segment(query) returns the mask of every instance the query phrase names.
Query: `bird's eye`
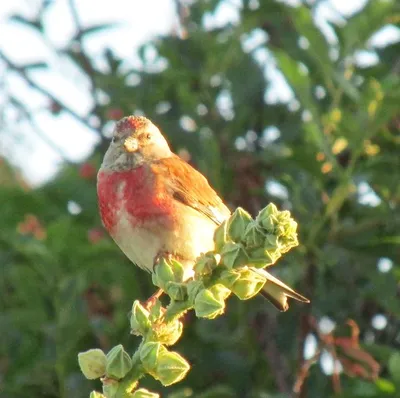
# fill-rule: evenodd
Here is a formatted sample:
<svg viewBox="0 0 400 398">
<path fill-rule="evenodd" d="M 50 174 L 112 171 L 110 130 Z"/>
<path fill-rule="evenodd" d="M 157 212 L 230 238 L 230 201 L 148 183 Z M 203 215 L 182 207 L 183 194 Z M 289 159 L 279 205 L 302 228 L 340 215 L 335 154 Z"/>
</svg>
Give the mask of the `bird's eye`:
<svg viewBox="0 0 400 398">
<path fill-rule="evenodd" d="M 152 134 L 148 133 L 146 135 L 146 139 L 149 140 L 150 140 L 152 136 L 150 135 Z"/>
</svg>

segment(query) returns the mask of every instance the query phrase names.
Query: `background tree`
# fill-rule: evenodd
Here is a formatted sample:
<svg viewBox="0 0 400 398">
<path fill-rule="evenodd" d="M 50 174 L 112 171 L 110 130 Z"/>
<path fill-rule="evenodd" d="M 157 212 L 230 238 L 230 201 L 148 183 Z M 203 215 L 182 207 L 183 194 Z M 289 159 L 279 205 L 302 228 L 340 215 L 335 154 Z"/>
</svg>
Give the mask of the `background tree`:
<svg viewBox="0 0 400 398">
<path fill-rule="evenodd" d="M 21 179 L 5 159 L 0 163 L 0 310 L 0 397 L 86 397 L 93 386 L 80 375 L 75 355 L 94 345 L 107 351 L 116 341 L 133 348 L 136 339 L 127 334 L 127 312 L 134 298 L 145 299 L 153 290 L 149 276 L 132 266 L 103 231 L 98 215 L 95 190 L 96 170 L 109 139 L 110 119 L 141 112 L 156 122 L 167 135 L 175 151 L 204 172 L 232 208 L 240 205 L 254 214 L 270 201 L 290 210 L 300 226 L 300 247 L 292 251 L 276 270 L 280 278 L 312 299 L 311 306 L 293 304 L 290 311 L 282 315 L 260 298 L 244 303 L 231 299 L 227 315 L 211 322 L 186 318 L 187 330 L 178 348 L 194 366 L 183 386 L 164 389 L 165 396 L 238 397 L 324 397 L 340 393 L 346 397 L 398 396 L 400 389 L 400 362 L 399 339 L 400 305 L 397 286 L 400 278 L 399 236 L 400 166 L 400 112 L 399 41 L 373 48 L 370 37 L 384 26 L 400 27 L 400 9 L 396 1 L 370 0 L 360 11 L 337 23 L 330 23 L 330 35 L 323 34 L 312 16 L 319 2 L 291 6 L 274 0 L 243 0 L 237 7 L 237 23 L 211 24 L 210 20 L 228 0 L 175 2 L 180 25 L 171 33 L 143 45 L 138 51 L 141 67 L 133 67 L 107 49 L 98 60 L 84 51 L 87 37 L 111 26 L 80 26 L 79 9 L 69 2 L 77 33 L 64 48 L 52 48 L 57 61 L 72 64 L 79 77 L 89 83 L 93 106 L 85 115 L 78 114 L 55 94 L 38 84 L 33 75 L 38 71 L 50 73 L 55 64 L 41 62 L 18 64 L 1 51 L 5 79 L 18 75 L 37 96 L 40 109 L 58 118 L 67 113 L 99 136 L 92 154 L 81 165 L 67 161 L 54 179 L 33 190 Z M 3 86 L 7 101 L 3 108 L 2 139 L 13 129 L 37 128 L 34 108 L 20 99 L 12 87 Z M 16 14 L 10 18 L 51 44 L 42 21 L 54 3 L 43 0 L 32 20 Z M 288 101 L 273 101 L 269 89 L 275 80 L 274 67 L 283 74 L 295 97 Z M 367 50 L 377 56 L 375 64 L 360 63 L 360 52 Z M 378 367 L 372 356 L 382 365 L 377 379 Z"/>
</svg>

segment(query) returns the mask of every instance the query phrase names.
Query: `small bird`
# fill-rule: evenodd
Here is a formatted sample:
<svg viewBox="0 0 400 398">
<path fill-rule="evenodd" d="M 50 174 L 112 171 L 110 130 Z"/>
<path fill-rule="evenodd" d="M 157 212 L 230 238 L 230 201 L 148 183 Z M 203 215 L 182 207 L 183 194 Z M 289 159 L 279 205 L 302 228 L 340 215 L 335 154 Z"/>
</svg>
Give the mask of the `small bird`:
<svg viewBox="0 0 400 398">
<path fill-rule="evenodd" d="M 116 243 L 130 260 L 144 270 L 152 272 L 157 261 L 163 256 L 172 257 L 181 262 L 185 268 L 185 278 L 190 278 L 193 274 L 193 266 L 196 259 L 202 254 L 214 249 L 214 230 L 231 215 L 230 211 L 202 174 L 172 152 L 166 140 L 158 128 L 147 118 L 140 116 L 127 116 L 117 122 L 110 145 L 105 155 L 97 177 L 97 189 L 100 212 L 103 224 Z M 284 311 L 288 308 L 287 297 L 304 302 L 310 302 L 264 270 L 258 270 L 268 279 L 261 293 L 272 302 L 279 310 Z"/>
</svg>

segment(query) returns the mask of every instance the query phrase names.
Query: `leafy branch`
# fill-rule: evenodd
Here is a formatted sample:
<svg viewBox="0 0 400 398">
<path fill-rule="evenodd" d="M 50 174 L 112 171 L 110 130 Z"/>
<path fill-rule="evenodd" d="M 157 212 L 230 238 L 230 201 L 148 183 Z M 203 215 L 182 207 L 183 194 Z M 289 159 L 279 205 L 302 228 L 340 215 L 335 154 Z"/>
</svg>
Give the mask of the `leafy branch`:
<svg viewBox="0 0 400 398">
<path fill-rule="evenodd" d="M 169 296 L 170 304 L 164 308 L 158 298 L 152 298 L 143 304 L 135 300 L 132 307 L 130 322 L 131 334 L 142 336 L 142 341 L 133 356 L 129 355 L 121 345 L 117 345 L 106 354 L 101 349 L 93 349 L 79 354 L 78 358 L 81 369 L 86 378 L 93 379 L 100 378 L 103 384 L 103 393 L 91 392 L 91 398 L 129 398 L 159 397 L 158 394 L 139 387 L 139 379 L 147 374 L 160 381 L 162 385 L 168 386 L 183 380 L 190 369 L 190 364 L 179 354 L 166 348 L 175 344 L 183 333 L 183 324 L 180 317 L 193 308 L 197 317 L 211 319 L 223 314 L 226 307 L 225 301 L 232 293 L 242 300 L 250 299 L 263 290 L 277 307 L 285 311 L 288 307 L 286 297 L 293 297 L 308 302 L 308 300 L 299 295 L 263 269 L 273 264 L 285 253 L 298 244 L 297 235 L 297 224 L 290 216 L 289 211 L 278 211 L 274 204 L 270 204 L 254 219 L 240 207 L 217 229 L 214 236 L 215 250 L 204 254 L 198 258 L 193 268 L 194 276 L 188 280 L 184 279 L 184 266 L 173 258 L 162 258 L 155 267 L 155 271 L 152 276 L 153 283 Z"/>
</svg>

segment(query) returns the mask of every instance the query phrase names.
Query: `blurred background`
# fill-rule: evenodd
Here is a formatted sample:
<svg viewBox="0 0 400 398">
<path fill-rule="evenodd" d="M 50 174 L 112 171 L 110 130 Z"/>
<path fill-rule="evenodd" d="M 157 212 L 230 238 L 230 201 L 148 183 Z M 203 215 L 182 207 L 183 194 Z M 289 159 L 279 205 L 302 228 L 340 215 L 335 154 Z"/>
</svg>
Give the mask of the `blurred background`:
<svg viewBox="0 0 400 398">
<path fill-rule="evenodd" d="M 244 303 L 230 298 L 225 316 L 209 322 L 188 315 L 184 337 L 176 347 L 194 366 L 183 383 L 165 389 L 150 379 L 143 384 L 169 398 L 190 397 L 400 397 L 400 388 L 400 102 L 400 4 L 394 0 L 206 0 L 162 0 L 101 2 L 93 0 L 17 0 L 0 5 L 0 397 L 85 397 L 100 384 L 85 380 L 78 368 L 77 353 L 97 346 L 105 351 L 120 342 L 132 352 L 140 340 L 129 335 L 128 312 L 134 298 L 145 299 L 154 291 L 149 276 L 131 264 L 104 232 L 97 210 L 96 173 L 117 119 L 130 114 L 144 114 L 160 126 L 179 155 L 203 172 L 232 209 L 240 205 L 254 215 L 272 200 L 280 209 L 289 209 L 299 224 L 300 246 L 289 253 L 274 269 L 276 275 L 312 300 L 310 305 L 293 304 L 283 315 L 260 297 Z"/>
</svg>

